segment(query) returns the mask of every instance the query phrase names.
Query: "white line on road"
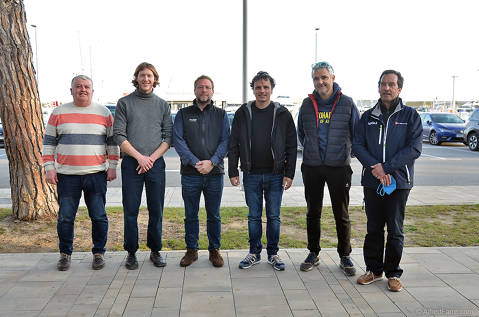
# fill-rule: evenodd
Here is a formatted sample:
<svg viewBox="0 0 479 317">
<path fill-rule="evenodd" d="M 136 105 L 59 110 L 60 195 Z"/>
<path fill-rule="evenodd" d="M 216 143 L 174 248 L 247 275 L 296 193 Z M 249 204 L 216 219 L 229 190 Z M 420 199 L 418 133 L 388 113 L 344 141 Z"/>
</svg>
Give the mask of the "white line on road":
<svg viewBox="0 0 479 317">
<path fill-rule="evenodd" d="M 422 153 L 421 156 L 424 157 L 424 156 L 438 159 L 442 160 L 446 160 L 446 158 L 435 156 Z"/>
</svg>

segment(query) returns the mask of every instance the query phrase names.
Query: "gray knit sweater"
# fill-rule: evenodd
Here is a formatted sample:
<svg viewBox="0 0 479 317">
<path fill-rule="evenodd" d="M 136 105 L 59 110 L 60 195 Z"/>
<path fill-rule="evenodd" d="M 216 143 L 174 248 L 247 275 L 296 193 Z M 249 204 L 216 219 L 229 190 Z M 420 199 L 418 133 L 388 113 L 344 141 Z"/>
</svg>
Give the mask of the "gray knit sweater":
<svg viewBox="0 0 479 317">
<path fill-rule="evenodd" d="M 172 122 L 169 104 L 164 100 L 153 93 L 147 94 L 143 93 L 137 90 L 126 96 L 118 100 L 117 106 L 115 114 L 113 130 L 116 143 L 120 146 L 126 139 L 140 153 L 147 156 L 151 155 L 160 145 L 164 141 L 171 145 L 172 143 Z"/>
</svg>

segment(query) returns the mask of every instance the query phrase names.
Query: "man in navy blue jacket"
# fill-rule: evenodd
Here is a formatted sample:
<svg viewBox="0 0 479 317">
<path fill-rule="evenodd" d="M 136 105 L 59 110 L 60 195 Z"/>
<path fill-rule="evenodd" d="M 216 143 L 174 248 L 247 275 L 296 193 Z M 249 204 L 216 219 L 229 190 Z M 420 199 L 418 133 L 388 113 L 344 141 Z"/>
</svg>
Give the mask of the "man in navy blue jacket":
<svg viewBox="0 0 479 317">
<path fill-rule="evenodd" d="M 190 265 L 198 259 L 199 220 L 198 215 L 201 192 L 203 192 L 207 217 L 207 234 L 209 242 L 209 259 L 216 268 L 224 265 L 224 261 L 220 253 L 221 228 L 220 205 L 223 191 L 224 159 L 227 153 L 230 128 L 226 112 L 222 109 L 214 106 L 211 99 L 214 92 L 214 84 L 210 77 L 203 75 L 194 81 L 194 91 L 196 98 L 191 106 L 182 109 L 176 114 L 173 132 L 174 146 L 181 159 L 181 174 L 182 192 L 185 208 L 185 240 L 187 252 L 180 262 L 180 266 L 185 267 Z"/>
<path fill-rule="evenodd" d="M 357 283 L 365 285 L 382 279 L 383 271 L 388 279 L 388 290 L 398 292 L 403 288 L 400 279 L 403 271 L 399 265 L 402 255 L 404 238 L 403 229 L 403 224 L 407 199 L 413 185 L 414 167 L 415 160 L 420 156 L 422 149 L 422 127 L 421 120 L 416 110 L 403 104 L 399 95 L 402 89 L 404 79 L 399 72 L 392 70 L 386 70 L 381 75 L 378 83 L 380 98 L 376 106 L 364 113 L 361 118 L 355 132 L 353 144 L 353 152 L 363 166 L 361 183 L 364 188 L 364 197 L 367 220 L 367 234 L 365 238 L 363 253 L 366 266 L 366 273 L 358 278 Z M 396 184 L 395 190 L 388 195 L 381 191 L 382 186 L 390 186 L 394 179 Z M 386 248 L 384 256 L 384 228 L 387 224 L 387 237 Z"/>
</svg>

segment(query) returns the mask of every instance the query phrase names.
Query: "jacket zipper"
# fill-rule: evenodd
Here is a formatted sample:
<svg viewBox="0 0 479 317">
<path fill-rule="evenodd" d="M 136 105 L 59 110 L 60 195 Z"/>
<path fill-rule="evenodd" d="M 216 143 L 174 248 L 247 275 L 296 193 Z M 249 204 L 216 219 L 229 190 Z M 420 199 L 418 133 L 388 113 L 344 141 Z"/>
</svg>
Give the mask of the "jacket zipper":
<svg viewBox="0 0 479 317">
<path fill-rule="evenodd" d="M 410 175 L 409 170 L 407 166 L 408 165 L 405 165 L 407 176 L 408 184 L 410 184 Z"/>
<path fill-rule="evenodd" d="M 381 144 L 382 136 L 382 124 L 380 124 L 379 129 L 378 145 L 379 144 Z"/>
</svg>

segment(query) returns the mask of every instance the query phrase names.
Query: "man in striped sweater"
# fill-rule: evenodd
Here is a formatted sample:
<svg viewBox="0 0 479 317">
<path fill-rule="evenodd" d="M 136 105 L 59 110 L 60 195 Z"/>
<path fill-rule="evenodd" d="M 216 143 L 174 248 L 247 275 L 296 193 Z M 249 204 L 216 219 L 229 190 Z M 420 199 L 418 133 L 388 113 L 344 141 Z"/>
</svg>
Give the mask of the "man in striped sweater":
<svg viewBox="0 0 479 317">
<path fill-rule="evenodd" d="M 109 110 L 104 106 L 92 102 L 93 84 L 89 77 L 80 74 L 72 79 L 70 91 L 73 97 L 73 102 L 62 105 L 54 109 L 47 124 L 43 145 L 42 154 L 47 182 L 57 185 L 58 199 L 60 208 L 58 215 L 57 229 L 59 240 L 60 258 L 57 265 L 58 270 L 64 271 L 69 269 L 73 250 L 74 222 L 80 199 L 83 190 L 84 197 L 92 223 L 93 257 L 92 268 L 98 270 L 105 266 L 104 255 L 108 229 L 108 221 L 105 209 L 107 182 L 116 179 L 116 169 L 119 158 L 119 149 L 113 140 L 113 118 Z"/>
</svg>

